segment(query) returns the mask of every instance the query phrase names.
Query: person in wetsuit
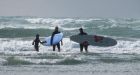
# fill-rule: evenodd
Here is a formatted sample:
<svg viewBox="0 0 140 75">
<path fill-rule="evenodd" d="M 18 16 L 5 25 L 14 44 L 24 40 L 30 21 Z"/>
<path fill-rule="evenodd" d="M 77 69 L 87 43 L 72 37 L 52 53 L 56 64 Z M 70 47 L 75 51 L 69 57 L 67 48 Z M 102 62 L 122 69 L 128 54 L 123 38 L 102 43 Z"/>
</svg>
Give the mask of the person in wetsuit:
<svg viewBox="0 0 140 75">
<path fill-rule="evenodd" d="M 39 38 L 39 34 L 36 34 L 36 37 L 34 41 L 33 39 L 32 45 L 34 45 L 35 50 L 38 51 L 39 51 L 39 43 L 41 43 L 40 39 Z"/>
<path fill-rule="evenodd" d="M 80 46 L 80 52 L 83 52 L 83 47 L 87 53 L 88 51 L 88 45 L 89 45 L 87 41 L 84 42 L 79 44 Z M 83 28 L 80 28 L 79 31 L 80 31 L 79 35 L 89 35 L 87 33 L 83 31 Z"/>
<path fill-rule="evenodd" d="M 55 51 L 56 46 L 57 46 L 59 53 L 60 51 L 60 43 L 56 43 L 58 44 L 53 45 L 53 39 L 54 35 L 60 33 L 60 31 L 59 31 L 57 26 L 56 25 L 54 32 L 52 33 L 51 40 L 51 44 L 53 47 L 53 51 Z M 63 41 L 61 39 L 61 45 L 63 45 Z"/>
</svg>

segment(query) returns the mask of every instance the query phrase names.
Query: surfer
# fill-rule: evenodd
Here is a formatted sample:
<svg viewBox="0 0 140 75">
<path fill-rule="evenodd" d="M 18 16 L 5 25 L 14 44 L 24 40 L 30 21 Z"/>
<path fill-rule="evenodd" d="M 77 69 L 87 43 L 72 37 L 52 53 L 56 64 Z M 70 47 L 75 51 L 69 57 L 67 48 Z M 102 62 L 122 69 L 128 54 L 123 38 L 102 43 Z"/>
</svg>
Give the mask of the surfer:
<svg viewBox="0 0 140 75">
<path fill-rule="evenodd" d="M 42 43 L 39 38 L 39 34 L 36 34 L 36 37 L 34 41 L 33 39 L 32 45 L 34 45 L 35 50 L 38 51 L 39 51 L 39 43 Z"/>
<path fill-rule="evenodd" d="M 87 41 L 84 42 L 79 44 L 80 46 L 80 52 L 83 52 L 83 48 L 85 48 L 85 51 L 88 52 L 88 45 L 89 45 Z M 89 35 L 87 33 L 83 31 L 83 28 L 80 28 L 79 31 L 80 31 L 79 35 Z"/>
<path fill-rule="evenodd" d="M 58 41 L 58 43 L 54 45 L 52 43 L 53 43 L 53 39 L 54 35 L 60 33 L 60 31 L 59 31 L 57 26 L 56 25 L 54 32 L 52 34 L 51 39 L 51 45 L 53 45 L 53 49 L 54 52 L 57 45 L 57 47 L 59 52 L 60 52 L 60 43 Z M 61 45 L 63 45 L 63 41 L 61 39 Z"/>
</svg>

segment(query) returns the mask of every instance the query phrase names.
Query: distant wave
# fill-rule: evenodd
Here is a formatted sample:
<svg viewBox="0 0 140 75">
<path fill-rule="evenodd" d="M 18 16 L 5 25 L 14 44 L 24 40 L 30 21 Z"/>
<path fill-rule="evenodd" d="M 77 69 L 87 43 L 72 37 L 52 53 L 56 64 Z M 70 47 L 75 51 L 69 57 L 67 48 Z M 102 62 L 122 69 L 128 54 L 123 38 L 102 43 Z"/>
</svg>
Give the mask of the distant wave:
<svg viewBox="0 0 140 75">
<path fill-rule="evenodd" d="M 45 54 L 43 54 L 35 55 L 35 54 L 31 56 L 30 55 L 26 56 L 25 55 L 23 56 L 10 56 L 6 58 L 4 59 L 6 60 L 2 59 L 4 60 L 3 62 L 0 58 L 0 62 L 1 60 L 2 62 L 0 65 L 8 66 L 11 65 L 73 65 L 88 64 L 106 63 L 131 63 L 140 62 L 140 59 L 139 54 L 129 54 L 125 53 L 123 54 L 107 53 L 83 53 L 85 54 L 79 53 L 81 54 L 76 53 L 75 54 L 73 53 L 69 54 L 65 53 L 64 54 L 62 53 L 60 54 L 54 53 L 49 54 L 48 52 L 46 57 L 46 52 Z M 45 57 L 42 58 L 42 56 L 45 56 Z M 58 58 L 58 57 L 62 57 L 60 58 Z M 54 57 L 55 55 L 55 58 L 52 57 Z M 57 57 L 56 59 L 56 57 L 57 55 Z"/>
<path fill-rule="evenodd" d="M 74 23 L 85 22 L 89 22 L 95 20 L 102 20 L 100 19 L 71 19 L 73 18 L 60 19 L 46 18 L 32 18 L 28 19 L 24 19 L 31 23 L 35 23 L 44 24 L 50 24 L 55 25 L 56 24 L 60 25 L 64 25 L 68 23 Z"/>
<path fill-rule="evenodd" d="M 138 19 L 120 19 L 106 18 L 108 19 L 100 18 L 96 18 L 82 19 L 66 18 L 63 19 L 59 18 L 42 18 L 26 17 L 0 17 L 0 21 L 1 21 L 0 25 L 0 29 L 9 28 L 16 28 L 33 29 L 39 29 L 37 28 L 46 29 L 54 29 L 55 26 L 59 26 L 61 29 L 66 30 L 74 30 L 80 27 L 91 28 L 105 29 L 116 28 L 128 28 L 134 30 L 140 30 L 140 20 Z"/>
</svg>

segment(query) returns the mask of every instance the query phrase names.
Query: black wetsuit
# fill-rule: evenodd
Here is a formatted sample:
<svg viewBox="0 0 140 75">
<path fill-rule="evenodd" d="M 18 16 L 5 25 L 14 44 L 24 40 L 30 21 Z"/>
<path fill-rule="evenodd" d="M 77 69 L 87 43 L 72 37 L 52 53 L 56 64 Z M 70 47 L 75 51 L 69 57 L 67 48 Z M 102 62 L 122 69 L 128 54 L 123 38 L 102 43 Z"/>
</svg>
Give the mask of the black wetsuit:
<svg viewBox="0 0 140 75">
<path fill-rule="evenodd" d="M 88 50 L 88 43 L 86 44 L 80 43 L 80 51 L 83 52 L 83 48 L 85 48 L 85 51 L 88 52 L 87 48 Z M 88 34 L 84 32 L 80 32 L 79 35 L 86 35 Z"/>
<path fill-rule="evenodd" d="M 37 37 L 34 41 L 34 48 L 37 50 L 35 51 L 39 51 L 39 45 L 40 39 L 38 38 Z"/>
<path fill-rule="evenodd" d="M 51 46 L 53 42 L 53 39 L 54 35 L 60 33 L 59 31 L 55 31 L 52 33 L 51 40 Z M 60 43 L 56 43 L 58 44 L 53 45 L 53 51 L 55 51 L 55 47 L 57 46 L 59 52 L 60 50 Z"/>
</svg>

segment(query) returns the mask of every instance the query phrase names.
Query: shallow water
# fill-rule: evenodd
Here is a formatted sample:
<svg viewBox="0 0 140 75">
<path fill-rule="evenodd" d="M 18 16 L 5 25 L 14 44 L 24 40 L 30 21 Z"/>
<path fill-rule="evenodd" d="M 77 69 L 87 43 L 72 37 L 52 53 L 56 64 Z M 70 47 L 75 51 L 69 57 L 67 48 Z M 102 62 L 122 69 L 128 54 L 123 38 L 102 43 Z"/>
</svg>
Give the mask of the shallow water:
<svg viewBox="0 0 140 75">
<path fill-rule="evenodd" d="M 130 18 L 128 19 L 110 18 L 106 19 L 102 18 L 82 18 L 78 19 L 74 18 L 48 18 L 28 17 L 0 17 L 0 44 L 1 42 L 0 49 L 0 74 L 5 75 L 21 75 L 25 74 L 38 75 L 42 74 L 53 75 L 69 75 L 73 74 L 78 75 L 86 75 L 84 74 L 93 75 L 128 75 L 138 75 L 140 71 L 140 64 L 139 66 L 140 60 L 140 38 L 139 40 L 140 34 L 140 20 L 138 19 L 134 19 Z M 89 46 L 89 51 L 88 53 L 82 52 L 84 53 L 80 53 L 79 46 L 79 44 L 72 41 L 68 38 L 72 35 L 79 34 L 78 29 L 82 26 L 84 30 L 89 34 L 93 34 L 100 35 L 112 38 L 116 40 L 117 40 L 117 45 L 109 47 L 107 47 Z M 39 33 L 41 37 L 40 37 L 43 41 L 46 36 L 50 36 L 55 26 L 59 26 L 60 30 L 60 31 L 64 33 L 64 38 L 63 40 L 64 44 L 61 48 L 61 52 L 56 51 L 54 52 L 52 51 L 52 47 L 47 47 L 40 45 L 40 51 L 38 52 L 35 51 L 33 45 L 32 47 L 32 42 L 35 37 L 36 34 Z"/>
</svg>

